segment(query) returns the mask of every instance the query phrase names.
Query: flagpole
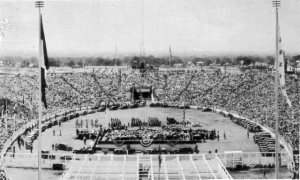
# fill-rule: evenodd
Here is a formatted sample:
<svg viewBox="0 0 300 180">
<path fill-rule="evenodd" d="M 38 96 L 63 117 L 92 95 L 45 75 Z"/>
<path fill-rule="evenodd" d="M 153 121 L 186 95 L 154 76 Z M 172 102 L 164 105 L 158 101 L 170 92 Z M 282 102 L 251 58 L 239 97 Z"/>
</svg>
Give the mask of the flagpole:
<svg viewBox="0 0 300 180">
<path fill-rule="evenodd" d="M 14 132 L 16 132 L 16 112 L 14 112 Z"/>
<path fill-rule="evenodd" d="M 8 116 L 8 112 L 7 99 L 6 100 L 6 110 L 5 108 L 6 113 L 5 124 L 6 134 L 8 134 L 8 127 L 7 122 Z"/>
<path fill-rule="evenodd" d="M 278 76 L 279 78 L 278 71 L 278 49 L 278 30 L 279 26 L 278 21 L 278 8 L 280 5 L 280 1 L 276 0 L 271 2 L 273 3 L 273 5 L 276 9 L 276 49 L 275 64 L 276 68 L 275 73 L 275 179 L 278 179 L 279 177 L 279 173 L 278 175 L 279 169 L 279 160 L 278 162 L 279 156 L 278 135 L 278 121 L 279 117 L 278 100 L 278 94 L 279 96 L 278 89 Z"/>
<path fill-rule="evenodd" d="M 36 1 L 35 3 L 35 7 L 39 9 L 38 13 L 39 17 L 38 28 L 39 26 L 38 41 L 39 48 L 38 59 L 38 67 L 39 87 L 39 99 L 38 97 L 39 105 L 39 109 L 38 128 L 39 129 L 38 136 L 38 178 L 39 180 L 43 179 L 41 177 L 42 172 L 40 171 L 42 170 L 41 152 L 42 135 L 41 131 L 42 113 L 42 91 L 41 86 L 42 88 L 41 67 L 41 50 L 42 52 L 41 45 L 41 23 L 41 9 L 44 5 L 44 2 L 42 1 Z"/>
</svg>

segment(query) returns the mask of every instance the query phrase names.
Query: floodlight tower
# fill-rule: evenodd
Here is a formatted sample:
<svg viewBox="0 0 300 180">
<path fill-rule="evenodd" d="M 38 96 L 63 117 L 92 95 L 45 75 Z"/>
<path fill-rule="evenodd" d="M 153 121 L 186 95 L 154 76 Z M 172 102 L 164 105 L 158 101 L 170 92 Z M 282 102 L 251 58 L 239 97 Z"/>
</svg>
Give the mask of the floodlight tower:
<svg viewBox="0 0 300 180">
<path fill-rule="evenodd" d="M 41 177 L 42 173 L 41 171 L 42 169 L 41 151 L 42 135 L 41 129 L 42 115 L 42 104 L 41 106 L 42 98 L 42 92 L 40 88 L 39 93 L 39 108 L 38 127 L 39 128 L 38 135 L 38 179 L 40 180 L 43 178 Z M 41 88 L 42 83 L 41 76 L 41 42 L 40 38 L 41 32 L 41 8 L 45 7 L 44 6 L 44 2 L 42 1 L 36 1 L 35 3 L 35 7 L 39 9 L 38 14 L 39 18 L 38 25 L 39 31 L 38 36 L 39 54 L 38 58 L 39 76 L 39 87 Z"/>
<path fill-rule="evenodd" d="M 276 47 L 275 66 L 276 67 L 275 74 L 275 178 L 278 179 L 279 177 L 279 153 L 278 133 L 278 124 L 279 116 L 278 99 L 279 94 L 278 91 L 279 86 L 278 83 L 278 77 L 279 79 L 278 70 L 278 62 L 279 50 L 278 46 L 279 34 L 278 11 L 278 6 L 279 8 L 281 4 L 280 0 L 276 0 L 272 1 L 273 8 L 274 7 L 275 7 L 276 13 Z"/>
</svg>

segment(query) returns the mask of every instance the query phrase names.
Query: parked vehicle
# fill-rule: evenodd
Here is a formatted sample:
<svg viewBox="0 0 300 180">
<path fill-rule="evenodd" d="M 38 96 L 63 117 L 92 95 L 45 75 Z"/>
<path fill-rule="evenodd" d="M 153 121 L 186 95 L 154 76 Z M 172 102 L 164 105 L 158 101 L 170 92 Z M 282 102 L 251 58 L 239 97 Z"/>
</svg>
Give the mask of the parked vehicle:
<svg viewBox="0 0 300 180">
<path fill-rule="evenodd" d="M 69 161 L 73 159 L 72 158 L 71 156 L 64 156 L 60 157 L 61 160 L 65 160 Z"/>
<path fill-rule="evenodd" d="M 193 152 L 192 148 L 188 147 L 181 147 L 179 150 L 179 154 L 193 154 Z"/>
<path fill-rule="evenodd" d="M 115 149 L 114 152 L 114 154 L 127 154 L 126 150 L 122 149 Z"/>
<path fill-rule="evenodd" d="M 121 109 L 128 109 L 128 105 L 127 104 L 123 104 L 118 108 Z"/>
<path fill-rule="evenodd" d="M 93 148 L 82 148 L 78 150 L 73 150 L 73 153 L 78 154 L 92 154 L 95 152 L 91 149 Z"/>
<path fill-rule="evenodd" d="M 117 105 L 113 105 L 108 109 L 111 110 L 117 110 L 118 108 L 118 106 Z"/>
<path fill-rule="evenodd" d="M 138 103 L 132 103 L 131 105 L 130 103 L 130 108 L 138 108 L 139 107 Z"/>
<path fill-rule="evenodd" d="M 59 144 L 55 144 L 54 146 L 55 150 L 70 151 L 71 151 L 74 149 L 66 144 L 61 143 Z"/>
</svg>

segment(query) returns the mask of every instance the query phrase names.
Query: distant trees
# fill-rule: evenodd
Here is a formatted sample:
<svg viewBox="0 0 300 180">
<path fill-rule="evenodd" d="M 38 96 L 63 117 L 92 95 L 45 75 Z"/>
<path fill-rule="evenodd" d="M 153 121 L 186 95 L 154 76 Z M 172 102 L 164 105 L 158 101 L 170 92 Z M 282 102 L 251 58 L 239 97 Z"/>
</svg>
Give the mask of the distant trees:
<svg viewBox="0 0 300 180">
<path fill-rule="evenodd" d="M 56 67 L 62 66 L 61 65 L 60 61 L 54 58 L 49 58 L 49 66 Z"/>
<path fill-rule="evenodd" d="M 266 62 L 270 65 L 273 65 L 275 61 L 275 58 L 271 56 L 267 56 L 266 58 Z"/>
<path fill-rule="evenodd" d="M 61 67 L 65 66 L 74 67 L 93 66 L 116 66 L 125 65 L 139 68 L 142 66 L 144 67 L 148 65 L 155 67 L 159 67 L 163 65 L 174 67 L 174 64 L 183 64 L 184 67 L 190 62 L 197 66 L 197 62 L 203 62 L 203 65 L 208 66 L 212 64 L 218 64 L 222 66 L 227 65 L 242 65 L 240 64 L 247 65 L 254 64 L 257 62 L 264 62 L 268 64 L 274 64 L 274 57 L 270 56 L 240 56 L 208 56 L 204 57 L 190 56 L 182 57 L 174 56 L 170 59 L 168 56 L 164 56 L 156 57 L 151 55 L 146 57 L 132 56 L 126 56 L 121 58 L 99 57 L 101 56 L 95 57 L 49 57 L 49 62 L 50 66 L 55 67 Z M 0 61 L 3 61 L 5 65 L 14 65 L 18 62 L 21 62 L 21 67 L 27 67 L 28 63 L 37 65 L 37 59 L 34 57 L 29 58 L 15 57 L 0 57 Z M 296 55 L 287 57 L 294 65 L 297 60 L 300 60 L 300 55 Z"/>
<path fill-rule="evenodd" d="M 269 58 L 267 62 L 267 60 L 266 56 L 265 58 L 257 56 L 239 56 L 237 57 L 236 57 L 233 63 L 236 65 L 240 64 L 245 65 L 255 64 L 257 62 L 265 62 L 267 63 L 269 61 L 271 62 L 272 59 L 271 58 L 273 57 L 269 56 L 267 57 Z"/>
<path fill-rule="evenodd" d="M 294 60 L 300 60 L 300 55 L 296 55 L 291 58 Z"/>
<path fill-rule="evenodd" d="M 72 67 L 76 66 L 75 65 L 75 62 L 73 60 L 69 61 L 67 64 L 66 62 L 67 66 Z"/>
</svg>

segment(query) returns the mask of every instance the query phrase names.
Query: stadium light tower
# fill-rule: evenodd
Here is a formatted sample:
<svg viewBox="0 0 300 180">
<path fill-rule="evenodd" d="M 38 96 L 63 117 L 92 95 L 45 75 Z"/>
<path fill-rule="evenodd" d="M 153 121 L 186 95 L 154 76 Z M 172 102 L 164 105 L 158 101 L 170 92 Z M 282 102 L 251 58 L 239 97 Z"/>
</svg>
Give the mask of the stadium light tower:
<svg viewBox="0 0 300 180">
<path fill-rule="evenodd" d="M 36 1 L 35 3 L 35 7 L 39 9 L 39 16 L 41 12 L 41 8 L 45 7 L 44 6 L 44 2 L 42 1 Z"/>
<path fill-rule="evenodd" d="M 39 115 L 38 126 L 39 130 L 38 135 L 38 179 L 40 180 L 42 179 L 41 174 L 42 174 L 41 169 L 42 171 L 41 149 L 42 136 L 41 129 L 41 125 L 42 119 L 41 121 L 42 115 L 42 107 L 43 106 L 39 105 Z M 35 3 L 35 7 L 38 8 L 39 11 L 38 12 L 39 19 L 38 24 L 39 33 L 38 34 L 39 52 L 38 60 L 39 72 L 39 86 L 40 88 L 42 83 L 41 80 L 41 59 L 40 55 L 41 43 L 40 39 L 41 31 L 41 8 L 45 7 L 44 6 L 44 2 L 42 1 L 36 1 Z M 39 94 L 39 104 L 41 104 L 42 98 L 42 93 L 40 89 Z"/>
<path fill-rule="evenodd" d="M 278 81 L 279 76 L 278 73 L 278 62 L 279 50 L 278 46 L 279 32 L 278 14 L 278 6 L 279 8 L 281 4 L 280 0 L 275 0 L 271 2 L 274 8 L 275 6 L 276 14 L 276 47 L 275 66 L 276 67 L 275 74 L 275 178 L 278 179 L 279 177 L 279 160 L 278 162 L 279 156 L 279 152 L 278 133 L 278 121 L 279 117 L 278 100 L 278 95 L 279 97 L 278 88 L 279 88 Z"/>
</svg>

